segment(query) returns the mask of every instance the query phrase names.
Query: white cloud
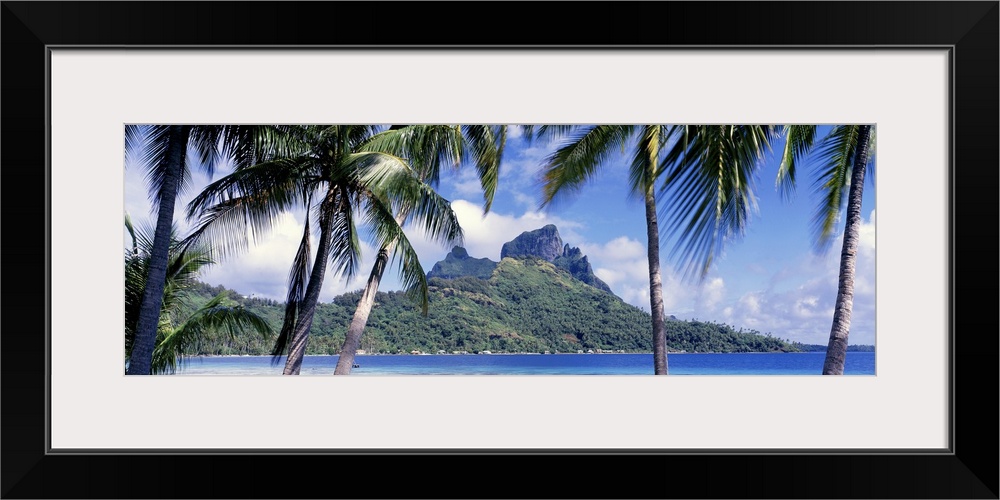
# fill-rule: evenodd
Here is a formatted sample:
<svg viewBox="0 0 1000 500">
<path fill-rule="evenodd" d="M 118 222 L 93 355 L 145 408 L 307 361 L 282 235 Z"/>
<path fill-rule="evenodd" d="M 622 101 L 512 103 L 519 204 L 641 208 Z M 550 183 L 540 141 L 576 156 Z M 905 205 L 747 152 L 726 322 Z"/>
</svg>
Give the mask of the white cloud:
<svg viewBox="0 0 1000 500">
<path fill-rule="evenodd" d="M 513 197 L 516 203 L 525 208 L 529 210 L 536 208 L 539 204 L 539 200 L 532 196 L 521 192 L 513 192 Z"/>
<path fill-rule="evenodd" d="M 724 280 L 718 276 L 707 280 L 699 288 L 698 299 L 700 303 L 700 309 L 707 311 L 714 311 L 717 305 L 721 302 L 725 295 L 726 290 Z"/>
<path fill-rule="evenodd" d="M 647 244 L 625 236 L 619 236 L 603 244 L 589 244 L 585 243 L 580 245 L 581 250 L 592 258 L 610 260 L 629 260 L 642 259 L 645 263 L 647 252 Z"/>
<path fill-rule="evenodd" d="M 516 155 L 505 155 L 501 164 L 500 176 L 505 177 L 508 182 L 512 180 L 519 184 L 534 183 L 544 161 L 551 151 L 553 147 L 530 146 L 517 151 Z"/>
<path fill-rule="evenodd" d="M 625 302 L 636 306 L 648 312 L 650 309 L 650 297 L 648 285 L 637 287 L 627 284 L 615 288 L 616 294 L 620 296 Z"/>
<path fill-rule="evenodd" d="M 214 285 L 220 284 L 243 294 L 283 301 L 287 294 L 287 281 L 290 268 L 301 240 L 304 221 L 292 213 L 284 213 L 279 218 L 269 236 L 249 246 L 248 250 L 239 256 L 231 257 L 209 268 L 202 275 L 202 281 Z M 363 287 L 374 262 L 374 249 L 362 241 L 362 261 L 356 276 L 349 283 L 344 277 L 336 275 L 329 265 L 324 278 L 320 301 L 329 301 L 337 295 Z M 314 233 L 312 245 L 314 263 L 317 244 Z"/>
<path fill-rule="evenodd" d="M 737 304 L 739 306 L 751 314 L 760 314 L 762 297 L 760 292 L 751 292 L 740 298 Z"/>
<path fill-rule="evenodd" d="M 447 172 L 442 175 L 443 178 L 449 179 L 452 190 L 462 196 L 481 197 L 483 191 L 481 185 L 477 172 L 474 168 L 463 168 L 456 171 Z"/>
<path fill-rule="evenodd" d="M 465 234 L 465 247 L 471 256 L 477 258 L 486 257 L 496 261 L 500 259 L 500 251 L 503 244 L 515 238 L 523 232 L 538 229 L 549 224 L 555 224 L 559 229 L 563 241 L 570 242 L 575 235 L 573 229 L 583 227 L 580 223 L 553 216 L 543 212 L 527 211 L 518 216 L 500 213 L 492 211 L 484 216 L 480 204 L 464 200 L 454 200 L 452 205 Z M 445 250 L 440 254 L 442 258 L 449 250 Z"/>
<path fill-rule="evenodd" d="M 552 149 L 553 145 L 539 146 L 509 147 L 505 152 L 501 165 L 498 181 L 499 191 L 509 193 L 518 204 L 527 209 L 531 210 L 538 206 L 541 201 L 538 197 L 542 164 Z M 517 139 L 517 143 L 523 143 L 522 139 Z"/>
<path fill-rule="evenodd" d="M 650 311 L 648 251 L 646 243 L 626 236 L 620 236 L 603 243 L 582 243 L 578 245 L 594 267 L 594 274 L 607 283 L 614 293 L 625 301 L 646 311 Z M 700 287 L 685 284 L 671 267 L 661 263 L 661 274 L 662 292 L 665 314 L 681 317 L 691 312 L 693 308 L 691 304 L 700 291 Z M 719 301 L 715 296 L 724 292 L 711 289 L 709 295 L 712 301 Z M 722 282 L 719 278 L 716 287 L 721 286 Z"/>
<path fill-rule="evenodd" d="M 826 254 L 804 255 L 775 270 L 752 262 L 743 272 L 762 279 L 759 288 L 733 295 L 726 284 L 739 283 L 738 279 L 712 274 L 701 285 L 681 281 L 668 265 L 661 265 L 665 312 L 683 319 L 721 320 L 737 328 L 752 329 L 807 343 L 825 344 L 829 334 L 836 294 L 842 236 L 838 236 Z M 467 168 L 455 181 L 456 191 L 466 190 L 470 198 L 453 200 L 452 206 L 465 232 L 464 246 L 472 256 L 499 260 L 501 246 L 525 231 L 537 229 L 547 224 L 557 225 L 565 243 L 579 247 L 588 256 L 596 274 L 622 299 L 645 310 L 649 311 L 649 291 L 646 243 L 641 239 L 619 236 L 603 241 L 588 241 L 582 234 L 586 228 L 583 223 L 532 210 L 535 200 L 519 191 L 509 191 L 526 209 L 520 213 L 492 212 L 484 216 L 477 195 L 481 194 L 476 174 Z M 212 267 L 204 275 L 204 281 L 227 286 L 243 293 L 283 300 L 289 266 L 301 236 L 301 214 L 285 214 L 268 239 L 253 247 L 243 256 Z M 869 344 L 875 342 L 875 213 L 873 209 L 862 224 L 855 278 L 855 292 L 850 343 Z M 365 245 L 363 262 L 356 278 L 349 283 L 328 271 L 321 299 L 327 301 L 344 292 L 362 288 L 371 268 L 374 250 Z M 126 175 L 126 204 L 135 219 L 149 219 L 146 189 L 142 175 Z M 534 147 L 527 154 L 505 164 L 508 177 L 526 184 L 537 170 L 537 162 L 546 151 Z M 424 238 L 419 230 L 407 228 L 426 272 L 451 249 Z M 381 290 L 399 289 L 397 270 L 391 267 L 383 279 Z M 190 195 L 178 201 L 178 214 Z M 507 189 L 516 189 L 518 183 L 506 183 Z"/>
<path fill-rule="evenodd" d="M 773 272 L 770 282 L 799 282 L 790 288 L 777 289 L 769 288 L 747 292 L 731 303 L 724 303 L 721 319 L 734 326 L 755 329 L 763 333 L 769 332 L 779 337 L 812 344 L 826 344 L 832 323 L 839 276 L 841 236 L 836 239 L 828 252 L 822 255 L 807 255 Z M 854 295 L 849 343 L 854 344 L 873 344 L 875 340 L 875 211 L 861 227 L 858 257 L 856 262 Z M 708 308 L 699 308 L 697 314 L 707 316 Z"/>
<path fill-rule="evenodd" d="M 595 268 L 594 273 L 597 277 L 613 288 L 625 278 L 625 273 L 616 269 L 600 268 Z"/>
<path fill-rule="evenodd" d="M 462 181 L 454 183 L 453 188 L 457 193 L 464 196 L 481 195 L 483 191 L 481 187 L 481 184 L 478 179 L 472 179 L 470 180 Z"/>
</svg>

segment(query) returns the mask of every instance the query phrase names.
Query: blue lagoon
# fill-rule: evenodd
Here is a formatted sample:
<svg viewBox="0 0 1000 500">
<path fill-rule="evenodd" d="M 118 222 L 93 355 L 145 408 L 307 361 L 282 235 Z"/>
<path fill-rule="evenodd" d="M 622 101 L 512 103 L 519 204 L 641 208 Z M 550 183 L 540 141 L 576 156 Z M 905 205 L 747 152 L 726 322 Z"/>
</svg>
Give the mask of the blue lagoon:
<svg viewBox="0 0 1000 500">
<path fill-rule="evenodd" d="M 357 368 L 352 369 L 352 375 L 366 376 L 437 375 L 653 375 L 652 354 L 470 354 L 466 355 L 361 355 L 356 358 Z M 670 354 L 668 359 L 670 375 L 821 375 L 825 352 L 802 353 L 736 353 L 716 354 L 692 353 Z M 177 375 L 280 376 L 285 358 L 279 358 L 280 363 L 273 365 L 271 356 L 234 356 L 230 357 L 187 357 Z M 845 369 L 845 375 L 875 375 L 875 352 L 848 352 Z M 327 356 L 305 356 L 301 371 L 302 375 L 332 375 L 338 359 L 337 355 Z"/>
</svg>

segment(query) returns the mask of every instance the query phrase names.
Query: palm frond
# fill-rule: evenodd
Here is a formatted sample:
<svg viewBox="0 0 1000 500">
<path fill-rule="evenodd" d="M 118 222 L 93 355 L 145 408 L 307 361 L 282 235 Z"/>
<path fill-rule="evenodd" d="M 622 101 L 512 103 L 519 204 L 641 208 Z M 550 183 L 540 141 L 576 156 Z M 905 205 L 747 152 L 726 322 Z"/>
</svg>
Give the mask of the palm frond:
<svg viewBox="0 0 1000 500">
<path fill-rule="evenodd" d="M 183 290 L 195 285 L 202 268 L 214 264 L 208 250 L 202 247 L 194 247 L 180 248 L 179 244 L 175 239 L 174 247 L 171 251 L 167 269 L 166 282 L 169 289 L 164 291 L 164 308 L 168 310 L 172 309 L 172 295 L 171 290 Z"/>
<path fill-rule="evenodd" d="M 170 242 L 163 294 L 160 301 L 161 312 L 159 329 L 169 329 L 170 315 L 185 303 L 185 292 L 197 283 L 197 277 L 203 267 L 213 264 L 210 254 L 205 248 L 198 246 L 184 248 L 178 240 L 176 227 L 171 227 Z M 125 260 L 125 341 L 126 359 L 130 356 L 134 340 L 147 279 L 152 243 L 151 234 L 155 230 L 147 225 L 136 227 L 127 213 L 125 219 L 126 228 L 132 240 L 132 247 L 126 251 Z"/>
<path fill-rule="evenodd" d="M 453 210 L 449 201 L 442 197 L 427 184 L 421 184 L 419 188 L 419 196 L 412 207 L 407 213 L 407 221 L 416 225 L 432 240 L 449 247 L 464 245 L 464 234 L 457 216 Z"/>
<path fill-rule="evenodd" d="M 257 164 L 275 159 L 296 157 L 305 154 L 309 151 L 309 144 L 306 140 L 306 126 L 278 125 L 228 125 L 223 128 L 221 136 L 221 155 L 230 162 L 234 170 L 241 170 Z"/>
<path fill-rule="evenodd" d="M 875 166 L 876 148 L 877 141 L 876 140 L 876 126 L 871 124 L 869 134 L 869 144 L 868 161 L 866 173 L 866 180 L 871 186 L 875 186 L 875 176 L 876 170 Z"/>
<path fill-rule="evenodd" d="M 354 171 L 360 189 L 366 189 L 382 203 L 389 207 L 387 211 L 404 222 L 413 221 L 423 230 L 428 237 L 445 245 L 461 244 L 463 237 L 462 230 L 449 202 L 438 194 L 429 184 L 421 181 L 419 175 L 402 159 L 388 154 L 367 152 L 350 155 L 345 165 Z"/>
<path fill-rule="evenodd" d="M 421 306 L 423 314 L 427 314 L 428 300 L 428 293 L 426 275 L 420 263 L 417 255 L 400 224 L 402 216 L 394 215 L 390 207 L 377 197 L 372 196 L 366 200 L 366 208 L 363 212 L 366 226 L 370 228 L 375 242 L 381 250 L 392 252 L 394 262 L 398 267 L 402 286 L 406 290 L 407 296 L 414 300 Z"/>
<path fill-rule="evenodd" d="M 165 335 L 155 348 L 153 354 L 152 373 L 174 373 L 178 366 L 178 362 L 184 362 L 183 352 L 186 347 L 196 342 L 206 331 L 219 330 L 226 332 L 231 339 L 236 339 L 243 331 L 253 331 L 267 339 L 272 335 L 273 331 L 266 319 L 234 303 L 222 293 L 212 298 L 175 329 Z"/>
<path fill-rule="evenodd" d="M 302 239 L 295 256 L 288 278 L 289 283 L 282 326 L 272 351 L 272 364 L 280 364 L 280 356 L 285 353 L 297 320 L 300 306 L 303 300 L 308 283 L 311 266 L 311 231 L 308 216 L 305 223 Z"/>
<path fill-rule="evenodd" d="M 672 151 L 665 156 L 664 179 L 659 195 L 663 200 L 661 210 L 669 228 L 665 237 L 676 237 L 676 243 L 670 254 L 671 259 L 676 258 L 683 275 L 687 278 L 696 276 L 700 279 L 705 277 L 716 255 L 721 252 L 726 242 L 742 236 L 752 214 L 756 209 L 754 185 L 760 162 L 777 132 L 773 126 L 710 125 L 696 127 L 685 132 L 686 138 L 675 143 Z"/>
<path fill-rule="evenodd" d="M 813 125 L 785 125 L 782 130 L 786 139 L 776 179 L 776 186 L 784 199 L 790 199 L 795 189 L 797 166 L 813 147 L 817 127 Z"/>
<path fill-rule="evenodd" d="M 125 129 L 126 165 L 134 165 L 145 171 L 149 171 L 157 165 L 161 163 L 166 152 L 166 146 L 169 140 L 169 126 L 155 125 L 127 125 Z"/>
<path fill-rule="evenodd" d="M 129 215 L 125 214 L 125 225 L 132 241 L 132 246 L 125 253 L 124 313 L 125 327 L 125 359 L 130 357 L 133 344 L 148 271 L 148 259 L 141 254 L 136 230 Z"/>
<path fill-rule="evenodd" d="M 464 125 L 460 127 L 465 140 L 468 160 L 473 162 L 483 190 L 484 203 L 483 212 L 488 213 L 491 209 L 498 185 L 501 163 L 506 143 L 507 125 Z"/>
<path fill-rule="evenodd" d="M 813 230 L 815 245 L 818 251 L 826 252 L 835 235 L 836 226 L 847 196 L 856 149 L 859 125 L 839 125 L 834 127 L 821 142 L 817 153 L 821 164 L 820 169 L 814 183 L 814 190 L 821 200 L 813 216 Z"/>
<path fill-rule="evenodd" d="M 159 163 L 156 159 L 157 155 L 148 150 L 146 146 L 149 141 L 148 137 L 150 133 L 154 132 L 154 126 L 135 124 L 133 125 L 125 125 L 124 133 L 125 137 L 125 169 L 134 166 L 146 170 L 152 165 Z M 160 126 L 160 134 L 164 127 Z"/>
<path fill-rule="evenodd" d="M 373 136 L 388 128 L 384 125 L 372 124 L 367 125 L 359 125 L 341 126 L 343 130 L 342 134 L 344 139 L 343 143 L 345 148 L 341 153 L 345 153 L 364 149 L 364 144 Z"/>
<path fill-rule="evenodd" d="M 559 197 L 567 195 L 580 189 L 602 167 L 618 152 L 624 151 L 629 138 L 634 130 L 634 126 L 608 125 L 581 127 L 573 132 L 570 140 L 546 158 L 543 170 L 543 197 L 542 208 L 551 204 Z"/>
<path fill-rule="evenodd" d="M 132 243 L 131 251 L 127 253 L 127 257 L 129 255 L 138 256 L 139 252 L 139 245 L 137 237 L 135 228 L 132 222 L 130 215 L 126 212 L 124 218 L 125 227 L 131 239 Z"/>
<path fill-rule="evenodd" d="M 358 152 L 384 153 L 401 158 L 423 179 L 433 184 L 438 182 L 442 168 L 457 168 L 462 159 L 464 145 L 461 133 L 457 126 L 441 125 L 410 125 L 402 127 L 393 127 L 374 136 L 363 144 Z"/>
<path fill-rule="evenodd" d="M 194 151 L 196 155 L 195 159 L 199 162 L 202 168 L 210 177 L 214 175 L 215 168 L 223 158 L 223 139 L 226 127 L 219 125 L 199 125 L 191 127 L 189 138 L 189 149 Z"/>
<path fill-rule="evenodd" d="M 231 174 L 210 184 L 189 203 L 187 209 L 187 219 L 198 218 L 194 228 L 185 240 L 185 246 L 203 241 L 222 257 L 245 251 L 250 241 L 258 241 L 267 235 L 282 215 L 302 201 L 304 194 L 312 189 L 314 167 L 312 159 L 300 158 L 283 159 L 262 163 L 235 171 Z"/>
<path fill-rule="evenodd" d="M 335 272 L 342 276 L 348 281 L 352 280 L 358 271 L 360 266 L 361 247 L 354 218 L 354 210 L 357 205 L 356 197 L 345 184 L 334 185 L 319 207 L 319 222 L 322 227 L 327 227 L 331 233 L 331 246 L 329 261 Z"/>
<path fill-rule="evenodd" d="M 149 199 L 153 201 L 152 208 L 154 209 L 159 206 L 165 178 L 167 174 L 168 152 L 172 137 L 179 137 L 178 131 L 172 131 L 173 126 L 146 126 L 141 128 L 141 132 L 135 128 L 126 127 L 126 158 L 129 163 L 137 165 L 145 171 L 145 179 L 147 186 Z"/>
<path fill-rule="evenodd" d="M 550 125 L 545 124 L 541 125 L 521 125 L 521 130 L 528 144 L 532 144 L 537 140 L 552 141 L 561 139 L 575 131 L 579 127 L 576 125 L 562 125 L 552 124 Z"/>
<path fill-rule="evenodd" d="M 407 296 L 419 305 L 424 316 L 428 315 L 429 301 L 429 291 L 427 283 L 427 278 L 414 248 L 406 236 L 402 233 L 402 237 L 396 240 L 395 251 L 395 259 L 399 272 L 400 282 Z"/>
<path fill-rule="evenodd" d="M 629 175 L 629 190 L 632 195 L 640 197 L 644 195 L 649 187 L 653 186 L 655 179 L 659 176 L 661 149 L 669 134 L 662 125 L 646 125 L 639 128 L 638 133 L 638 141 L 634 152 Z"/>
</svg>

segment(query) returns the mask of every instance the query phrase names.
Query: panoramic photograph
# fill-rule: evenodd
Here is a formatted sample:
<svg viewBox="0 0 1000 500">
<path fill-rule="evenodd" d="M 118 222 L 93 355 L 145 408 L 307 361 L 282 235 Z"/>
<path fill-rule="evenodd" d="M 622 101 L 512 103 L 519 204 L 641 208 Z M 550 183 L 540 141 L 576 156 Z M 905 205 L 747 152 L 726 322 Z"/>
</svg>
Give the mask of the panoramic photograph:
<svg viewBox="0 0 1000 500">
<path fill-rule="evenodd" d="M 443 375 L 786 375 L 876 375 L 875 125 L 592 125 L 588 124 L 478 125 L 434 124 L 410 125 L 187 125 L 131 124 L 125 126 L 123 250 L 125 259 L 123 365 L 125 375 L 232 376 L 329 375 L 380 376 Z"/>
</svg>

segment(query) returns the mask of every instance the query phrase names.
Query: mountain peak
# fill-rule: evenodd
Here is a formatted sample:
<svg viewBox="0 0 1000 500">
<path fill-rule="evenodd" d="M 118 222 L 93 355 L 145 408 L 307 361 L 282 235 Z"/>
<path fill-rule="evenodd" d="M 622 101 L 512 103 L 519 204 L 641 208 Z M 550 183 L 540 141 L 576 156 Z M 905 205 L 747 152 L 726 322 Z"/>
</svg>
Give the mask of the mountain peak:
<svg viewBox="0 0 1000 500">
<path fill-rule="evenodd" d="M 501 250 L 501 259 L 509 257 L 513 258 L 534 257 L 552 262 L 563 254 L 563 242 L 555 225 L 549 224 L 539 229 L 523 232 L 513 240 L 504 244 Z"/>
<path fill-rule="evenodd" d="M 445 260 L 436 263 L 427 275 L 428 278 L 435 278 L 452 279 L 464 276 L 473 276 L 482 279 L 488 279 L 496 267 L 497 263 L 487 258 L 471 258 L 464 247 L 455 246 L 450 253 L 446 255 Z"/>
<path fill-rule="evenodd" d="M 501 260 L 505 258 L 523 259 L 528 258 L 536 258 L 544 260 L 569 273 L 578 280 L 597 289 L 613 294 L 609 286 L 595 276 L 591 265 L 580 249 L 563 243 L 556 226 L 550 224 L 536 230 L 523 232 L 513 240 L 504 244 L 501 251 Z M 465 276 L 471 276 L 482 279 L 489 279 L 499 264 L 487 258 L 471 258 L 465 248 L 456 245 L 444 260 L 435 264 L 426 277 L 431 278 L 453 279 Z"/>
<path fill-rule="evenodd" d="M 594 275 L 592 267 L 587 258 L 578 247 L 572 247 L 568 244 L 564 244 L 555 225 L 550 224 L 536 230 L 524 232 L 513 240 L 503 245 L 500 258 L 519 258 L 532 257 L 539 258 L 552 263 L 571 274 L 577 279 L 589 285 L 609 293 L 613 293 L 609 286 Z"/>
</svg>

